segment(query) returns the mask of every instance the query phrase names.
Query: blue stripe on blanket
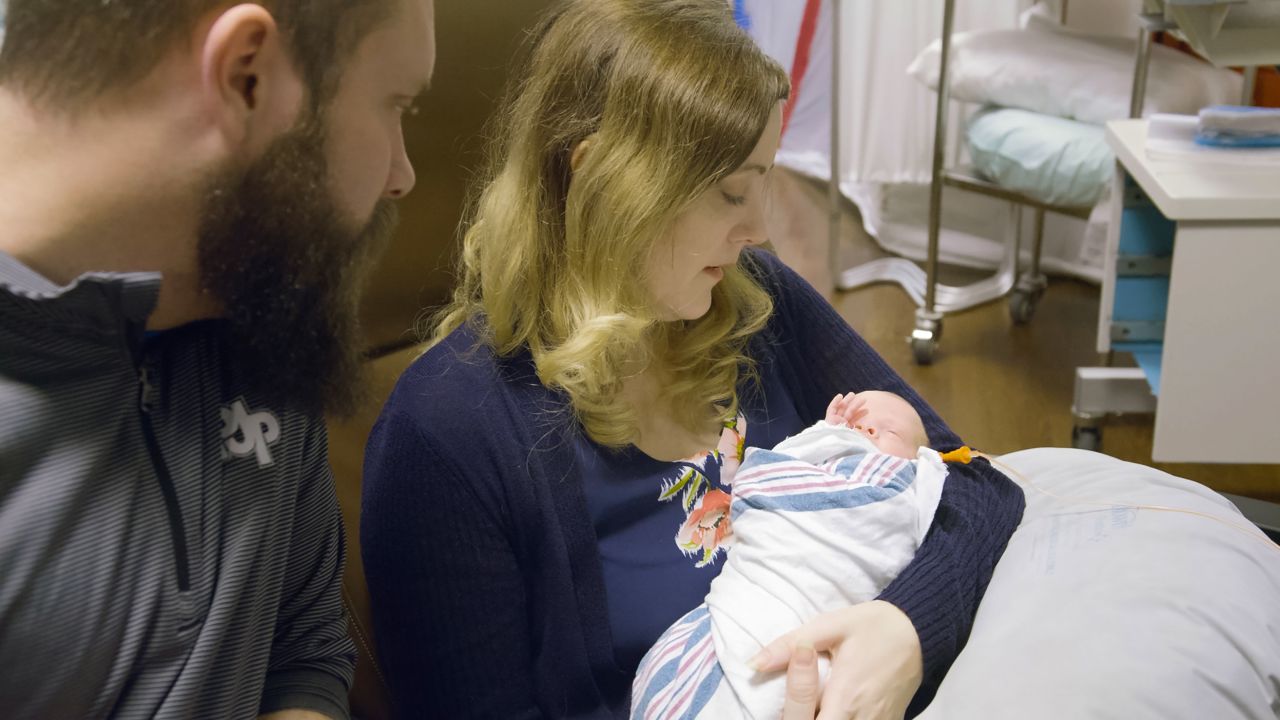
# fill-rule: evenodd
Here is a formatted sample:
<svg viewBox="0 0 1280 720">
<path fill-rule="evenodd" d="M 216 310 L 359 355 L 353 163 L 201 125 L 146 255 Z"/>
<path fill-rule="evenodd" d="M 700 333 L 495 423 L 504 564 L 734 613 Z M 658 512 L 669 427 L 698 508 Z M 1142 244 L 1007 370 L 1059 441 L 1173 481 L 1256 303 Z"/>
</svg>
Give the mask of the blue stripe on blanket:
<svg viewBox="0 0 1280 720">
<path fill-rule="evenodd" d="M 696 626 L 681 644 L 681 652 L 674 656 L 655 671 L 639 703 L 633 706 L 632 717 L 644 717 L 655 696 L 673 683 L 681 681 L 676 676 L 679 667 L 689 650 L 705 638 L 711 632 L 711 622 L 708 608 L 703 604 L 691 611 L 673 624 L 650 650 L 650 655 L 658 652 L 660 648 L 665 649 L 667 637 L 685 629 L 692 624 Z M 692 718 L 705 706 L 714 693 L 723 677 L 723 673 L 718 662 L 714 662 L 707 677 L 703 679 L 695 692 L 691 713 L 682 717 Z M 649 657 L 645 657 L 636 675 L 644 674 Z"/>
<path fill-rule="evenodd" d="M 789 464 L 791 469 L 744 483 L 745 497 L 735 493 L 730 515 L 734 521 L 747 509 L 775 511 L 805 512 L 860 507 L 891 499 L 910 487 L 916 477 L 916 466 L 914 462 L 878 453 L 859 453 L 842 458 L 829 471 L 814 467 L 812 472 L 796 472 L 793 465 L 798 462 L 793 456 L 766 450 L 757 450 L 749 455 L 737 473 L 740 478 L 750 472 L 768 472 L 769 464 Z M 769 486 L 777 483 L 811 477 L 816 481 L 833 477 L 846 479 L 850 484 L 786 494 L 785 488 L 770 492 Z M 903 464 L 881 483 L 887 469 L 898 462 Z M 854 477 L 875 478 L 878 483 L 854 482 Z"/>
<path fill-rule="evenodd" d="M 747 509 L 774 511 L 809 512 L 837 509 L 847 509 L 860 507 L 891 499 L 901 492 L 903 488 L 865 486 L 837 491 L 778 496 L 755 496 L 743 499 L 735 499 L 734 509 L 731 514 L 734 521 Z"/>
<path fill-rule="evenodd" d="M 712 664 L 706 677 L 698 686 L 689 711 L 684 715 L 682 720 L 695 720 L 707 705 L 717 689 L 723 677 L 723 669 L 717 660 Z"/>
</svg>

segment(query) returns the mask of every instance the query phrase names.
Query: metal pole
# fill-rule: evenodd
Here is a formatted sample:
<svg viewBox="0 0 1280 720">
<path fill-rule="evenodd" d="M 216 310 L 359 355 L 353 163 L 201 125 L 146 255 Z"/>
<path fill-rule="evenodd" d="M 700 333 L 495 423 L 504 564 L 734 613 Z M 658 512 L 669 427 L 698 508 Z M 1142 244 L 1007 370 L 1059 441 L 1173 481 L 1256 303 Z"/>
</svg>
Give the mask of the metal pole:
<svg viewBox="0 0 1280 720">
<path fill-rule="evenodd" d="M 1144 24 L 1139 31 L 1137 53 L 1131 99 L 1130 118 L 1138 118 L 1142 117 L 1152 38 L 1152 31 Z"/>
<path fill-rule="evenodd" d="M 1243 70 L 1243 83 L 1241 105 L 1248 106 L 1253 105 L 1257 74 L 1258 69 L 1257 66 L 1246 66 Z"/>
<path fill-rule="evenodd" d="M 1038 279 L 1040 275 L 1041 259 L 1043 242 L 1046 211 L 1041 207 L 1036 207 L 1034 217 L 1035 227 L 1031 263 L 1030 274 L 1033 279 Z"/>
<path fill-rule="evenodd" d="M 840 174 L 839 170 L 840 102 L 840 0 L 830 0 L 831 16 L 831 50 L 830 127 L 830 176 L 828 192 L 829 210 L 829 238 L 828 259 L 834 285 L 838 288 L 840 284 L 839 278 L 841 271 L 839 264 L 840 233 L 841 227 Z"/>
<path fill-rule="evenodd" d="M 939 253 L 941 198 L 943 186 L 943 165 L 947 135 L 947 120 L 949 107 L 948 68 L 954 13 L 954 0 L 945 0 L 940 62 L 938 82 L 931 178 L 928 234 L 927 283 L 924 309 L 931 314 L 935 308 Z"/>
</svg>

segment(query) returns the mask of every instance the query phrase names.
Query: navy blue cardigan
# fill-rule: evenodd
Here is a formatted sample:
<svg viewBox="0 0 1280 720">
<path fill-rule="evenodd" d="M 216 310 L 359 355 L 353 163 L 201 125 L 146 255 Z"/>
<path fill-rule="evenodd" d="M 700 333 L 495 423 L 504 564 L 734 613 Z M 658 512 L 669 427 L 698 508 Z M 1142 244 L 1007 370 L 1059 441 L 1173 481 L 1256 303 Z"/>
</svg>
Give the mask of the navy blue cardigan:
<svg viewBox="0 0 1280 720">
<path fill-rule="evenodd" d="M 365 460 L 361 540 L 378 646 L 398 718 L 583 718 L 626 716 L 631 677 L 615 665 L 600 559 L 571 440 L 576 429 L 562 395 L 539 384 L 528 354 L 498 359 L 466 325 L 417 360 L 398 383 L 370 437 Z M 981 459 L 968 466 L 952 465 L 933 526 L 913 562 L 881 595 L 911 618 L 923 648 L 924 679 L 910 712 L 923 710 L 967 638 L 976 609 L 997 561 L 1021 517 L 1025 501 L 1018 487 Z M 772 255 L 750 250 L 743 258 L 775 300 L 775 315 L 749 348 L 751 357 L 784 382 L 806 424 L 821 418 L 831 397 L 838 392 L 884 389 L 903 395 L 919 409 L 934 448 L 952 450 L 962 442 L 816 291 Z"/>
</svg>

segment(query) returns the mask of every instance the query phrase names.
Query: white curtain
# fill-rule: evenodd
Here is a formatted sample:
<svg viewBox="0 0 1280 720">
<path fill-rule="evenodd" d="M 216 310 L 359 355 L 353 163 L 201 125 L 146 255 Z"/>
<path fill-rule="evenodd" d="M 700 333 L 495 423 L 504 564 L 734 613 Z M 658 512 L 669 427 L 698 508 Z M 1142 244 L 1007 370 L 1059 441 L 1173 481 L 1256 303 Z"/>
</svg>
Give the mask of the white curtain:
<svg viewBox="0 0 1280 720">
<path fill-rule="evenodd" d="M 927 200 L 934 126 L 935 94 L 905 74 L 907 67 L 919 51 L 941 35 L 944 0 L 840 0 L 840 148 L 839 165 L 842 191 L 858 205 L 868 232 L 887 250 L 909 257 L 924 258 L 926 244 Z M 830 176 L 831 0 L 821 0 L 817 29 L 810 48 L 810 63 L 802 80 L 778 159 L 782 165 L 824 180 Z M 995 267 L 1001 256 L 1007 232 L 1008 203 L 948 188 L 945 194 L 941 254 L 944 261 L 976 267 Z M 1101 273 L 1101 249 L 1105 228 L 1076 219 L 1050 215 L 1045 226 L 1044 269 L 1097 280 Z M 807 0 L 735 0 L 741 14 L 748 18 L 749 30 L 762 48 L 791 72 Z M 955 0 L 954 32 L 1018 27 L 1019 14 L 1033 4 L 1032 0 Z M 955 141 L 964 107 L 953 102 L 948 159 L 953 160 L 959 144 Z"/>
</svg>

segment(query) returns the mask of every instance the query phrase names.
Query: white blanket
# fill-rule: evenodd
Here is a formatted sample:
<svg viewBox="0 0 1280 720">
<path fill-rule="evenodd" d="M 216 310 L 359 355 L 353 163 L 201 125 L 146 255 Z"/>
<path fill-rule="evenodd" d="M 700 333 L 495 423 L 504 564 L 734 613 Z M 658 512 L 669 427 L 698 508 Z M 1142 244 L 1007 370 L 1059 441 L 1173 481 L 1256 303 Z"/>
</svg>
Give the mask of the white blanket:
<svg viewBox="0 0 1280 720">
<path fill-rule="evenodd" d="M 673 625 L 642 660 L 633 689 L 632 717 L 651 718 L 694 717 L 717 718 L 778 718 L 783 707 L 785 679 L 781 673 L 761 678 L 745 664 L 761 647 L 819 614 L 873 599 L 910 562 L 933 521 L 947 468 L 935 451 L 923 447 L 914 461 L 879 453 L 859 432 L 822 422 L 770 450 L 749 449 L 733 483 L 731 513 L 734 541 L 720 575 L 712 583 L 706 602 Z"/>
</svg>

